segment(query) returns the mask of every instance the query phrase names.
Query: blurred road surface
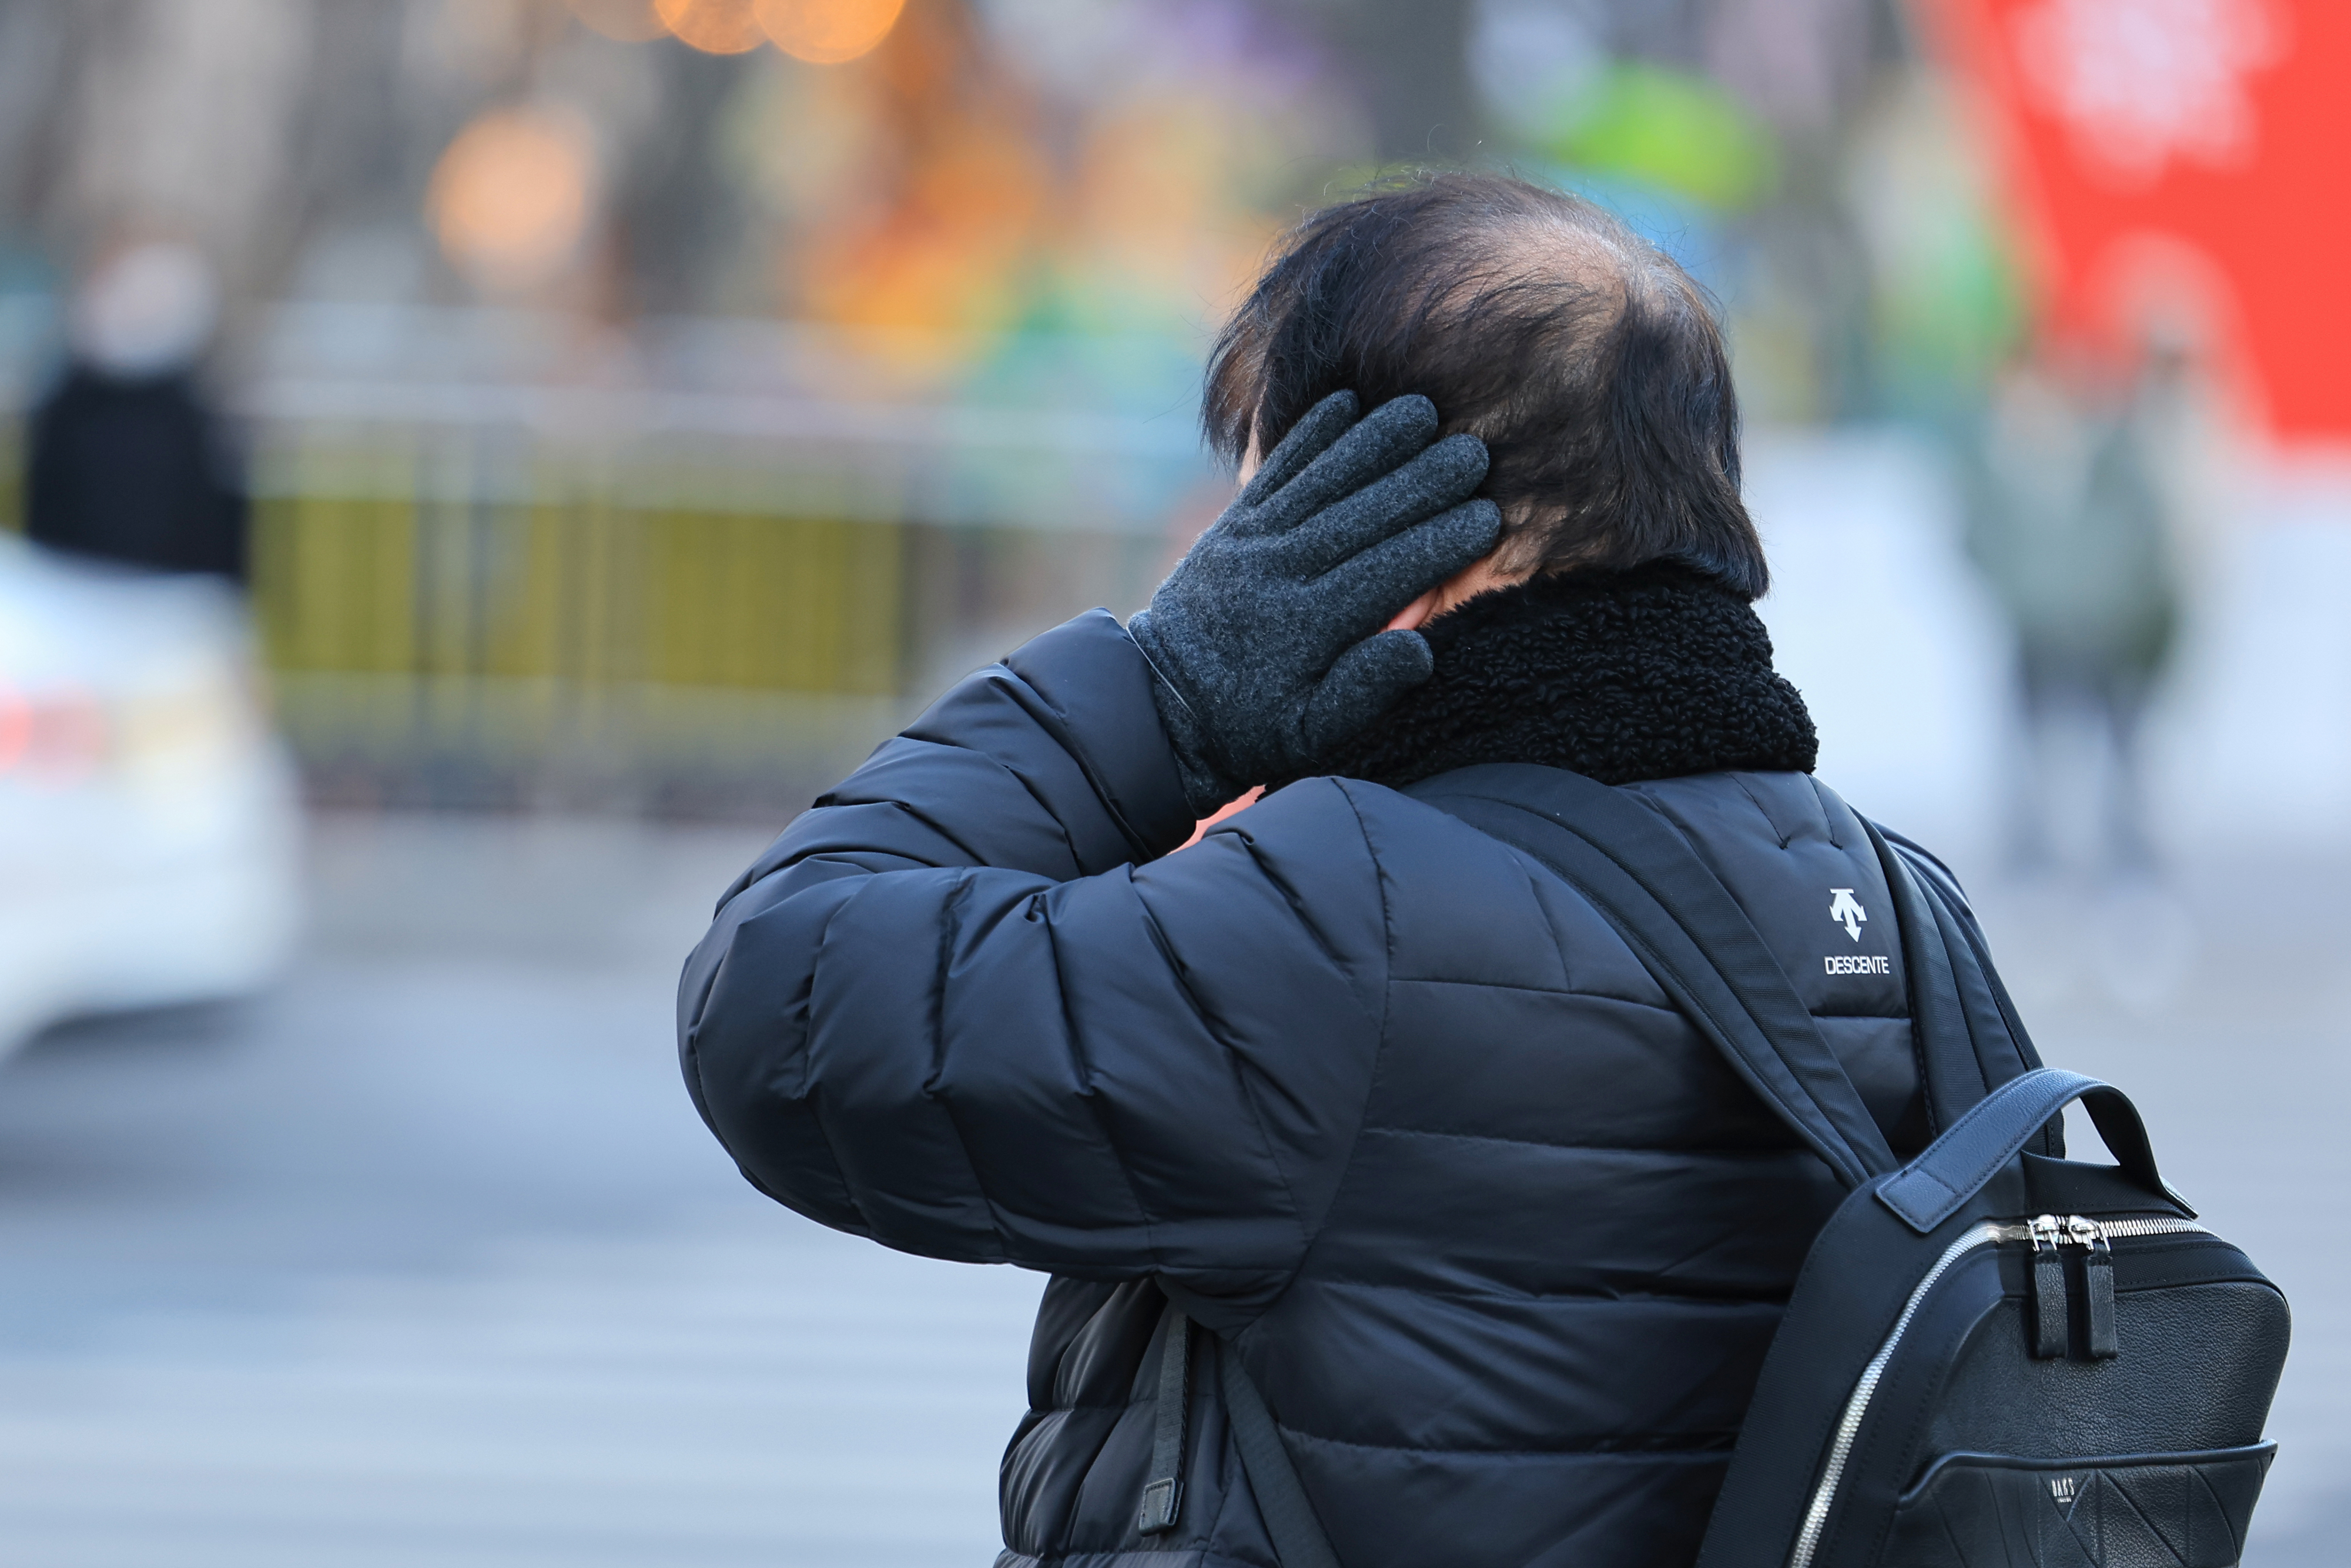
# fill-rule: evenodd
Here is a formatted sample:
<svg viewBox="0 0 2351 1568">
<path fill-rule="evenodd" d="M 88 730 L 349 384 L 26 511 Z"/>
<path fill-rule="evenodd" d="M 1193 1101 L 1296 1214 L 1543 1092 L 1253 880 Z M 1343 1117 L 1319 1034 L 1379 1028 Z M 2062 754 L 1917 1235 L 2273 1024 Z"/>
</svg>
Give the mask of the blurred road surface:
<svg viewBox="0 0 2351 1568">
<path fill-rule="evenodd" d="M 995 1553 L 994 1461 L 1019 1411 L 1031 1277 L 900 1258 L 806 1225 L 745 1187 L 695 1119 L 671 1061 L 670 985 L 714 895 L 761 844 L 761 832 L 570 821 L 330 818 L 315 835 L 316 936 L 278 994 L 243 1008 L 85 1025 L 47 1038 L 0 1076 L 0 1562 L 46 1568 L 946 1568 Z M 2298 1342 L 2273 1427 L 2283 1446 L 2249 1563 L 2255 1568 L 2335 1564 L 2351 1520 L 2351 1258 L 2333 1207 L 2351 1175 L 2351 1141 L 2338 1132 L 2351 1073 L 2351 909 L 2333 893 L 2345 867 L 2199 864 L 2171 899 L 2099 900 L 2053 886 L 1983 893 L 1995 941 L 2049 1057 L 2120 1081 L 2140 1099 L 2173 1182 L 2277 1276 L 2295 1302 Z"/>
<path fill-rule="evenodd" d="M 902 1258 L 807 1225 L 745 1186 L 693 1113 L 674 1068 L 670 1000 L 677 966 L 722 890 L 767 835 L 514 820 L 330 821 L 316 835 L 317 934 L 308 957 L 278 995 L 241 1009 L 91 1026 L 48 1038 L 0 1077 L 0 1562 L 37 1568 L 465 1568 L 987 1563 L 995 1552 L 994 1461 L 1019 1415 L 1033 1277 Z"/>
</svg>

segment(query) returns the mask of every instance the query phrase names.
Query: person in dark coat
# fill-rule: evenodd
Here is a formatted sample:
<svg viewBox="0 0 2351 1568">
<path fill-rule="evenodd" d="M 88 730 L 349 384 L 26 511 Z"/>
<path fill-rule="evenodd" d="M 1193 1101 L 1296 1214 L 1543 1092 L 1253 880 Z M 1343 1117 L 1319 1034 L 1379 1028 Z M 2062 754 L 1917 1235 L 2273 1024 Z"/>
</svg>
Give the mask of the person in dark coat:
<svg viewBox="0 0 2351 1568">
<path fill-rule="evenodd" d="M 231 434 L 205 395 L 193 366 L 213 325 L 212 283 L 200 257 L 186 246 L 155 242 L 114 256 L 94 273 L 77 305 L 72 362 L 27 422 L 26 535 L 38 543 L 75 554 L 168 571 L 214 574 L 242 583 L 247 578 L 247 497 Z"/>
<path fill-rule="evenodd" d="M 1129 624 L 1090 612 L 967 679 L 806 813 L 728 890 L 680 986 L 681 1059 L 697 1108 L 755 1186 L 814 1220 L 917 1254 L 1044 1272 L 1024 1417 L 1002 1460 L 1003 1568 L 1277 1563 L 1212 1378 L 1193 1380 L 1185 1484 L 1170 1530 L 1141 1531 L 1168 1301 L 1217 1336 L 1261 1391 L 1315 1514 L 1347 1568 L 1653 1567 L 1692 1563 L 1769 1342 L 1808 1247 L 1842 1189 L 1706 1042 L 1595 908 L 1530 857 L 1399 789 L 1474 762 L 1545 763 L 1622 788 L 1682 831 L 1754 920 L 1898 1152 L 1928 1141 L 1889 895 L 1860 820 L 1811 774 L 1816 737 L 1750 604 L 1767 586 L 1761 544 L 1740 503 L 1736 406 L 1718 324 L 1675 264 L 1585 202 L 1511 180 L 1447 173 L 1323 211 L 1297 229 L 1219 340 L 1207 389 L 1207 434 L 1249 476 L 1236 501 Z M 1268 792 L 1181 851 L 1196 821 L 1255 784 Z"/>
</svg>

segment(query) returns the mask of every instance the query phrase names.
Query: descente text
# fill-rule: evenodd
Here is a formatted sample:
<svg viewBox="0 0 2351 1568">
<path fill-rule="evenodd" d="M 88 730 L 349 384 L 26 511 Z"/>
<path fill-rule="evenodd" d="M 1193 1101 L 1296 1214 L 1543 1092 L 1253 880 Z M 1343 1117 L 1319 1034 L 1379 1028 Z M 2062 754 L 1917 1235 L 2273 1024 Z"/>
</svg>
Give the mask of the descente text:
<svg viewBox="0 0 2351 1568">
<path fill-rule="evenodd" d="M 1826 955 L 1823 959 L 1827 975 L 1878 975 L 1890 974 L 1890 958 L 1886 956 L 1850 956 Z"/>
</svg>

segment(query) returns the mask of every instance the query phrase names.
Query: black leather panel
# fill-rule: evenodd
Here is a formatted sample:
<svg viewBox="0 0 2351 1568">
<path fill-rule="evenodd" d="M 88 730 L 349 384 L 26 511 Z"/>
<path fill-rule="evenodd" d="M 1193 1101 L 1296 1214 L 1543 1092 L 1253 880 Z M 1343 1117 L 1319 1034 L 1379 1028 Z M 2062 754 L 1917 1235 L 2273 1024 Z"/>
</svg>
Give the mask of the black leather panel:
<svg viewBox="0 0 2351 1568">
<path fill-rule="evenodd" d="M 2026 1354 L 2025 1302 L 2007 1297 L 1980 1323 L 1950 1371 L 1920 1451 L 1926 1456 L 1970 1451 L 2043 1456 L 2220 1449 L 2258 1442 L 2286 1348 L 2287 1315 L 2282 1297 L 2267 1285 L 2234 1281 L 2126 1292 L 2118 1300 L 2117 1321 L 2122 1354 L 2113 1360 L 2032 1360 Z"/>
<path fill-rule="evenodd" d="M 2275 1445 L 2264 1445 L 2187 1455 L 2036 1460 L 1986 1454 L 1958 1454 L 1941 1460 L 1899 1504 L 1880 1562 L 1882 1568 L 2234 1568 Z"/>
<path fill-rule="evenodd" d="M 1884 1554 L 1898 1500 L 1914 1492 L 1947 1455 L 1992 1454 L 2053 1461 L 2085 1455 L 2195 1454 L 2257 1444 L 2286 1347 L 2283 1301 L 2269 1284 L 2228 1281 L 2117 1293 L 2116 1319 L 2123 1354 L 2114 1359 L 2082 1360 L 2078 1331 L 2067 1355 L 2041 1361 L 2031 1357 L 2025 1300 L 2002 1291 L 2026 1249 L 2008 1247 L 1997 1260 L 1987 1249 L 1952 1269 L 1909 1324 L 1900 1353 L 1885 1367 L 1813 1568 L 1857 1568 L 1908 1562 Z M 2216 1258 L 2234 1255 L 2224 1244 L 2205 1249 Z M 2131 1261 L 2131 1253 L 2117 1249 L 2117 1270 Z"/>
</svg>

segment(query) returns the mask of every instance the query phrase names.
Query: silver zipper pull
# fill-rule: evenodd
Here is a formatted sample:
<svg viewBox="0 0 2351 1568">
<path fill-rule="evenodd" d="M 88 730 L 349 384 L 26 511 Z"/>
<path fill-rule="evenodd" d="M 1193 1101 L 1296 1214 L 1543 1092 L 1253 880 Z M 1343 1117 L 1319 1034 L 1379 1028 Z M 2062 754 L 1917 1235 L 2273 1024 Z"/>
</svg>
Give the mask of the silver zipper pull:
<svg viewBox="0 0 2351 1568">
<path fill-rule="evenodd" d="M 2086 1354 L 2091 1359 L 2112 1359 L 2119 1356 L 2112 1246 L 2103 1226 L 2085 1217 L 2074 1216 L 2065 1220 L 2070 1239 L 2085 1248 L 2085 1276 L 2087 1312 Z"/>
<path fill-rule="evenodd" d="M 2035 1359 L 2053 1359 L 2064 1356 L 2068 1346 L 2069 1308 L 2060 1242 L 2063 1233 L 2055 1216 L 2044 1214 L 2027 1222 L 2033 1249 L 2031 1267 L 2032 1296 L 2029 1311 L 2031 1354 Z"/>
</svg>

